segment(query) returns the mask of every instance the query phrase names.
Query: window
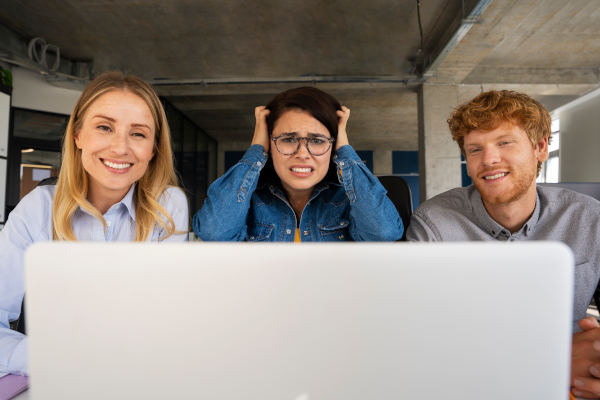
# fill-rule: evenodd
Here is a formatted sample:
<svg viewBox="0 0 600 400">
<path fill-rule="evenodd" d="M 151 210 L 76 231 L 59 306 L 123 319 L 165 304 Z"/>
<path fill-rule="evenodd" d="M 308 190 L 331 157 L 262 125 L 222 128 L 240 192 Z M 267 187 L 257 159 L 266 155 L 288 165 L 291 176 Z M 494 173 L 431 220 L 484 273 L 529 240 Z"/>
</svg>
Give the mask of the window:
<svg viewBox="0 0 600 400">
<path fill-rule="evenodd" d="M 65 115 L 19 108 L 12 108 L 12 129 L 9 135 L 9 154 L 7 167 L 6 198 L 6 209 L 9 213 L 27 193 L 37 186 L 40 181 L 48 177 L 57 176 L 61 161 L 61 142 L 70 116 Z"/>
<path fill-rule="evenodd" d="M 548 149 L 549 153 L 548 160 L 542 164 L 542 168 L 536 182 L 543 183 L 555 183 L 559 182 L 559 158 L 560 136 L 560 121 L 557 119 L 552 121 L 551 129 L 552 133 L 551 142 Z"/>
</svg>

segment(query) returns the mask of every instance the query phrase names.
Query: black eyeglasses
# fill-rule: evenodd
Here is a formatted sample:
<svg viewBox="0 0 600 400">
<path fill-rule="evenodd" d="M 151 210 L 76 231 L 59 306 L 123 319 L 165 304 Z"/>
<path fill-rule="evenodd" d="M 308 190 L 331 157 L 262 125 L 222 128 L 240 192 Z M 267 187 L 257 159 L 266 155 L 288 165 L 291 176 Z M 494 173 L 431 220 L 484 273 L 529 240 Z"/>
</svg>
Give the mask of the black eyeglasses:
<svg viewBox="0 0 600 400">
<path fill-rule="evenodd" d="M 292 155 L 297 153 L 300 147 L 301 141 L 304 141 L 307 149 L 310 154 L 314 156 L 320 156 L 328 152 L 335 139 L 331 138 L 317 137 L 300 137 L 285 135 L 271 138 L 272 142 L 273 141 L 278 152 L 284 155 Z"/>
</svg>

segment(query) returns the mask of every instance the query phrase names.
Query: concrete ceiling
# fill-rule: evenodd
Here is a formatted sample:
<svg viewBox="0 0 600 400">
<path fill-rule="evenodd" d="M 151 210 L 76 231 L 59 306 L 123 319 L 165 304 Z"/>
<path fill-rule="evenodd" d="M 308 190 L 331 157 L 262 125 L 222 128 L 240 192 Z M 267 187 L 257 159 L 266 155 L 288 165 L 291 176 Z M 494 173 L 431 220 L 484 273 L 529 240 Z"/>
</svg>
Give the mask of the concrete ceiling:
<svg viewBox="0 0 600 400">
<path fill-rule="evenodd" d="M 349 126 L 351 142 L 359 149 L 384 149 L 408 150 L 417 148 L 417 88 L 423 81 L 439 84 L 476 84 L 485 87 L 510 87 L 528 91 L 553 108 L 587 92 L 600 84 L 600 0 L 465 0 L 463 10 L 461 0 L 420 0 L 422 39 L 420 34 L 416 0 L 278 0 L 249 1 L 227 0 L 0 0 L 0 25 L 15 33 L 26 44 L 32 37 L 41 37 L 60 48 L 61 55 L 72 61 L 91 61 L 94 73 L 117 68 L 139 75 L 154 83 L 156 90 L 219 142 L 249 143 L 253 127 L 253 106 L 265 103 L 281 90 L 302 85 L 314 85 L 332 93 L 353 110 Z M 18 56 L 20 46 L 6 43 L 0 46 L 7 58 Z M 484 11 L 479 18 L 469 20 L 469 14 L 479 7 Z"/>
</svg>

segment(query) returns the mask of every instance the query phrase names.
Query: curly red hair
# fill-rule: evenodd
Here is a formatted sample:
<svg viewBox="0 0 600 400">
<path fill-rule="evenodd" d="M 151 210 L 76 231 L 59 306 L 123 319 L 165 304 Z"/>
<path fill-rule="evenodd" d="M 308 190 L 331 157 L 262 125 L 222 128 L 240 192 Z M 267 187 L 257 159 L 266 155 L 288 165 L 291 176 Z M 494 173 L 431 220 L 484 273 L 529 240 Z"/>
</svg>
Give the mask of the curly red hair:
<svg viewBox="0 0 600 400">
<path fill-rule="evenodd" d="M 550 144 L 551 136 L 551 119 L 550 115 L 543 105 L 526 94 L 508 90 L 496 91 L 492 90 L 480 94 L 470 101 L 456 108 L 447 121 L 453 138 L 458 144 L 464 155 L 464 136 L 474 130 L 481 130 L 486 131 L 494 129 L 504 122 L 508 121 L 518 126 L 526 132 L 533 146 L 547 137 Z M 541 162 L 538 162 L 538 174 L 541 168 Z"/>
</svg>

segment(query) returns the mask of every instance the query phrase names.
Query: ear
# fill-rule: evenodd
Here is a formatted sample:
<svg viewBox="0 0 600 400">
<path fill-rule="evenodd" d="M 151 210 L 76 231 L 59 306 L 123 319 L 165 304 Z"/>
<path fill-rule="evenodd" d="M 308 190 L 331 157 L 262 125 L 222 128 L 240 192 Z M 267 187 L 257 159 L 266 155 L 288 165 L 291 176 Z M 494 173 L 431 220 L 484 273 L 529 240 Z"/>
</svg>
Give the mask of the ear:
<svg viewBox="0 0 600 400">
<path fill-rule="evenodd" d="M 536 155 L 536 157 L 539 162 L 543 162 L 547 160 L 548 158 L 548 137 L 543 137 L 534 147 L 534 151 Z"/>
<path fill-rule="evenodd" d="M 80 149 L 82 148 L 80 142 L 80 137 L 79 132 L 74 132 L 74 137 L 75 143 L 77 148 Z"/>
</svg>

